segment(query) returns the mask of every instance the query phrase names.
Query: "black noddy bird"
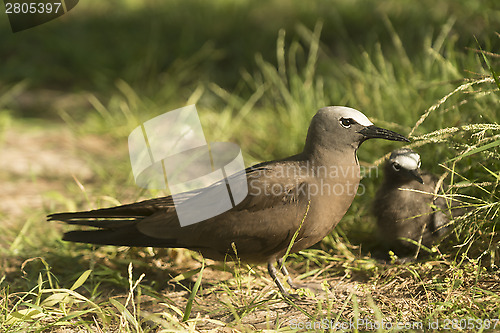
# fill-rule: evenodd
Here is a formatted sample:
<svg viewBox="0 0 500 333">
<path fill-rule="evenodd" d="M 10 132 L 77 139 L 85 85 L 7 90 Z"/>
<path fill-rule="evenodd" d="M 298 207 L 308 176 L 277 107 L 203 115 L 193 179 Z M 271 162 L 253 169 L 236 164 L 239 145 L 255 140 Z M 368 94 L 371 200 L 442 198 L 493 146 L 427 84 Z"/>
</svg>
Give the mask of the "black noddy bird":
<svg viewBox="0 0 500 333">
<path fill-rule="evenodd" d="M 248 182 L 248 195 L 233 208 L 219 215 L 198 223 L 181 227 L 175 209 L 171 196 L 163 197 L 115 207 L 81 212 L 51 214 L 47 218 L 73 224 L 95 227 L 99 229 L 72 231 L 65 233 L 63 239 L 67 241 L 106 245 L 170 248 L 185 248 L 200 252 L 203 256 L 216 260 L 234 260 L 235 251 L 241 261 L 251 263 L 267 263 L 270 276 L 284 296 L 290 296 L 277 276 L 276 261 L 292 289 L 296 287 L 283 264 L 283 257 L 291 244 L 290 254 L 307 248 L 322 240 L 336 226 L 350 206 L 356 194 L 360 178 L 360 171 L 356 151 L 365 140 L 373 138 L 410 142 L 407 138 L 397 133 L 377 127 L 362 113 L 354 109 L 341 106 L 331 106 L 320 109 L 311 120 L 303 152 L 287 158 L 258 164 L 245 170 Z"/>
<path fill-rule="evenodd" d="M 421 162 L 419 154 L 408 148 L 402 148 L 392 152 L 384 167 L 384 180 L 375 197 L 373 208 L 377 221 L 380 236 L 384 243 L 400 254 L 406 254 L 417 249 L 418 256 L 418 248 L 413 244 L 403 239 L 410 239 L 427 247 L 431 246 L 445 235 L 449 228 L 451 204 L 441 197 L 435 195 L 439 178 L 430 173 L 420 171 Z"/>
</svg>

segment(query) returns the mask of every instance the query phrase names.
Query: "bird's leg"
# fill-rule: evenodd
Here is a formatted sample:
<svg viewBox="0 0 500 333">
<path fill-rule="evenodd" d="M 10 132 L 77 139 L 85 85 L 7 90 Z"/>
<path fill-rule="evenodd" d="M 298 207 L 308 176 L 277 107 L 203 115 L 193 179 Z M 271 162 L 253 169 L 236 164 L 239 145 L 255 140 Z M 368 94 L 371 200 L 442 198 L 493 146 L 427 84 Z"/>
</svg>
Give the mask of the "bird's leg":
<svg viewBox="0 0 500 333">
<path fill-rule="evenodd" d="M 314 292 L 321 292 L 323 289 L 322 285 L 317 283 L 301 283 L 293 282 L 291 276 L 286 268 L 285 264 L 284 266 L 283 258 L 281 258 L 277 260 L 278 264 L 282 273 L 285 277 L 288 284 L 294 289 L 299 289 L 304 288 L 312 290 Z"/>
<path fill-rule="evenodd" d="M 287 282 L 293 289 L 298 289 L 307 287 L 305 285 L 293 282 L 291 277 L 285 265 L 284 266 L 283 258 L 279 258 L 277 261 L 277 263 L 282 273 L 285 277 Z"/>
<path fill-rule="evenodd" d="M 268 264 L 268 271 L 273 280 L 279 289 L 281 294 L 285 297 L 290 298 L 291 296 L 285 289 L 285 288 L 282 283 L 277 276 L 277 271 L 274 265 L 273 261 L 269 261 Z"/>
</svg>

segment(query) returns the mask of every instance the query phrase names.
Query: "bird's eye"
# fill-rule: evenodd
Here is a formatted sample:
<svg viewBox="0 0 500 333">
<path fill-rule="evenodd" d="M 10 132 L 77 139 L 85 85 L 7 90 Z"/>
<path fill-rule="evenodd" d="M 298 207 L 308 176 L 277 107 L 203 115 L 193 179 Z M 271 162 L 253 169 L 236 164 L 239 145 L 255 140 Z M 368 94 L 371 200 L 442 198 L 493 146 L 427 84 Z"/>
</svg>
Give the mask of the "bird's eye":
<svg viewBox="0 0 500 333">
<path fill-rule="evenodd" d="M 421 161 L 419 161 L 417 167 L 418 168 L 420 168 L 421 165 Z"/>
<path fill-rule="evenodd" d="M 396 171 L 400 171 L 401 167 L 398 163 L 393 163 L 393 165 L 392 165 L 394 170 Z"/>
<path fill-rule="evenodd" d="M 352 124 L 357 123 L 351 118 L 341 118 L 340 121 L 341 126 L 345 128 L 350 128 Z"/>
</svg>

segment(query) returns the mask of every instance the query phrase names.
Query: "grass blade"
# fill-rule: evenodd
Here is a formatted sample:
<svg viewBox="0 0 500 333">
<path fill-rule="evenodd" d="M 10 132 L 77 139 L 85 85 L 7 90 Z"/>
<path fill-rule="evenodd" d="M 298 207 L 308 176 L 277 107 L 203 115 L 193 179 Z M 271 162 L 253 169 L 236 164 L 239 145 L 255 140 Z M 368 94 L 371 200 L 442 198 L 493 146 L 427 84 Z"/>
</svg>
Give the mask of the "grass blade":
<svg viewBox="0 0 500 333">
<path fill-rule="evenodd" d="M 200 270 L 200 273 L 195 284 L 187 302 L 187 303 L 183 318 L 183 321 L 187 321 L 189 318 L 191 311 L 193 302 L 195 298 L 197 292 L 201 284 L 204 267 L 205 264 L 203 260 L 202 265 L 202 266 Z"/>
<path fill-rule="evenodd" d="M 73 285 L 70 289 L 70 290 L 74 290 L 80 287 L 88 278 L 92 271 L 93 270 L 86 270 L 85 272 L 81 274 L 81 275 Z"/>
<path fill-rule="evenodd" d="M 493 148 L 500 145 L 500 140 L 496 140 L 496 141 L 490 143 L 482 146 L 471 150 L 463 154 L 457 156 L 447 161 L 447 162 L 451 162 L 457 160 L 457 159 L 466 157 L 483 151 L 488 149 Z"/>
<path fill-rule="evenodd" d="M 488 67 L 488 68 L 492 75 L 498 88 L 500 89 L 500 81 L 498 77 L 498 75 L 493 68 L 487 58 L 479 43 L 477 39 L 475 37 L 475 39 L 480 51 L 483 58 L 483 59 Z"/>
</svg>

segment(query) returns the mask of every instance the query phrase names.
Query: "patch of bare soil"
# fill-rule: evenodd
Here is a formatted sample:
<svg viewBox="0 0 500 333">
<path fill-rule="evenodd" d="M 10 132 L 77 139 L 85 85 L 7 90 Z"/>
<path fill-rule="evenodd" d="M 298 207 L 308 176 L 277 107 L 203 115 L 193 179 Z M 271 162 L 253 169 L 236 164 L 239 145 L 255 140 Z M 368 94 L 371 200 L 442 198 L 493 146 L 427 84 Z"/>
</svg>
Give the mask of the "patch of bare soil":
<svg viewBox="0 0 500 333">
<path fill-rule="evenodd" d="M 43 194 L 49 191 L 56 191 L 63 190 L 69 182 L 74 182 L 73 177 L 83 181 L 89 180 L 94 176 L 86 161 L 82 156 L 82 151 L 94 154 L 104 154 L 107 144 L 101 139 L 91 136 L 78 140 L 65 126 L 53 126 L 42 128 L 14 127 L 8 129 L 2 136 L 0 143 L 0 192 L 0 216 L 4 216 L 6 221 L 12 221 L 28 211 L 43 209 Z"/>
</svg>

